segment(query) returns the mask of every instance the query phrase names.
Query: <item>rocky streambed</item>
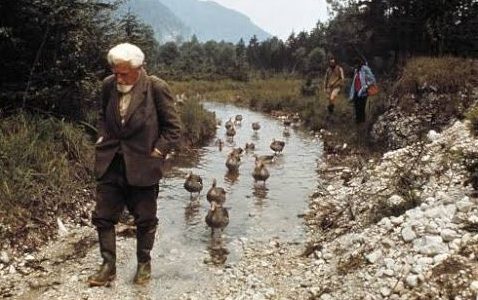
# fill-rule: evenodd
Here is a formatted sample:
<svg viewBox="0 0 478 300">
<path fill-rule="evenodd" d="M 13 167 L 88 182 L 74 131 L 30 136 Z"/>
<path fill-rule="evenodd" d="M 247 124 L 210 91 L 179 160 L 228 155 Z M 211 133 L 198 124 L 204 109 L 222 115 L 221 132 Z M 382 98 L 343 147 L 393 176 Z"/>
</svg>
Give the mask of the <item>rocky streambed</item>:
<svg viewBox="0 0 478 300">
<path fill-rule="evenodd" d="M 464 184 L 471 178 L 467 167 L 478 146 L 478 140 L 471 135 L 465 123 L 457 122 L 441 133 L 430 131 L 426 140 L 386 153 L 380 158 L 356 167 L 347 166 L 331 167 L 324 163 L 319 166 L 319 182 L 309 202 L 309 208 L 304 214 L 307 230 L 307 244 L 277 237 L 262 239 L 241 239 L 239 247 L 242 254 L 239 259 L 219 267 L 211 265 L 204 269 L 209 275 L 207 282 L 199 282 L 186 292 L 167 297 L 157 293 L 152 297 L 151 288 L 161 288 L 161 281 L 152 287 L 138 289 L 126 284 L 114 287 L 117 298 L 154 299 L 412 299 L 475 299 L 478 292 L 478 201 L 472 187 Z M 97 256 L 91 252 L 83 253 L 79 250 L 91 243 L 92 233 L 78 228 L 37 255 L 23 258 L 24 266 L 10 274 L 7 267 L 3 269 L 0 295 L 7 297 L 22 287 L 30 291 L 22 296 L 27 299 L 37 299 L 39 294 L 44 298 L 70 299 L 72 295 L 79 299 L 95 299 L 111 295 L 107 288 L 90 290 L 81 282 L 95 266 Z"/>
</svg>

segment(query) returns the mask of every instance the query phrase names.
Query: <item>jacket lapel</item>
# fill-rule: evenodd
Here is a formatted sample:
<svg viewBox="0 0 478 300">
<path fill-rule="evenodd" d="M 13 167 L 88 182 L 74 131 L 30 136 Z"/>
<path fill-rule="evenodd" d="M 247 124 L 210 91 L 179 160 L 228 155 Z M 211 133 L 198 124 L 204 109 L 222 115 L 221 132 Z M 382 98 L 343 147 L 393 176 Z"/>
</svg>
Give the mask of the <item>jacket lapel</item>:
<svg viewBox="0 0 478 300">
<path fill-rule="evenodd" d="M 147 76 L 146 71 L 142 70 L 138 81 L 131 92 L 132 93 L 131 97 L 131 101 L 127 110 L 127 113 L 125 119 L 125 125 L 127 124 L 132 115 L 139 106 L 143 101 L 144 100 L 147 86 Z"/>
<path fill-rule="evenodd" d="M 116 88 L 116 83 L 115 81 L 110 92 L 110 110 L 113 114 L 114 119 L 116 124 L 118 128 L 121 128 L 121 119 L 119 111 L 119 94 Z"/>
</svg>

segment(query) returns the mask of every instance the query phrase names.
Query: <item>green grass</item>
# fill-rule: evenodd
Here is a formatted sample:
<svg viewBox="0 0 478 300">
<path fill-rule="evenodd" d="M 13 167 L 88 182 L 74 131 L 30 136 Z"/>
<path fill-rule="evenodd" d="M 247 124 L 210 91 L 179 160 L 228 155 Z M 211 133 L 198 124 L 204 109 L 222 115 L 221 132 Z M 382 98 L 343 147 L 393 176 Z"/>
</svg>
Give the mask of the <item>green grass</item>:
<svg viewBox="0 0 478 300">
<path fill-rule="evenodd" d="M 329 137 L 327 142 L 329 146 L 346 143 L 353 146 L 357 149 L 363 149 L 364 154 L 370 150 L 369 140 L 363 133 L 369 134 L 362 128 L 368 128 L 375 118 L 383 111 L 384 92 L 375 97 L 369 97 L 368 113 L 370 121 L 361 128 L 357 128 L 354 122 L 353 104 L 347 100 L 348 92 L 348 86 L 344 87 L 338 97 L 334 115 L 330 116 L 327 111 L 328 100 L 326 94 L 321 90 L 317 90 L 314 96 L 305 96 L 301 95 L 302 84 L 306 81 L 299 79 L 288 79 L 279 77 L 262 80 L 256 79 L 245 82 L 239 82 L 231 80 L 205 81 L 171 81 L 172 90 L 177 94 L 185 94 L 188 98 L 192 98 L 229 103 L 247 107 L 253 110 L 269 113 L 299 113 L 307 129 L 315 131 L 322 129 L 327 129 L 334 132 L 334 135 Z"/>
<path fill-rule="evenodd" d="M 478 82 L 474 73 L 472 60 L 456 57 L 418 57 L 409 60 L 404 68 L 401 76 L 395 88 L 395 93 L 401 94 L 412 93 L 419 93 L 422 88 L 435 89 L 439 93 L 454 93 L 470 84 Z"/>
<path fill-rule="evenodd" d="M 56 217 L 62 218 L 66 216 L 74 219 L 78 217 L 73 214 L 80 207 L 84 205 L 84 201 L 92 201 L 77 196 L 79 190 L 84 188 L 93 182 L 92 174 L 93 148 L 80 127 L 52 118 L 45 119 L 24 114 L 19 114 L 0 120 L 0 223 L 9 225 L 0 229 L 0 240 L 13 240 L 18 243 L 24 241 L 24 246 L 34 248 L 40 245 L 52 233 L 52 228 L 56 228 Z"/>
<path fill-rule="evenodd" d="M 180 118 L 182 122 L 182 136 L 186 138 L 182 142 L 193 146 L 200 146 L 214 136 L 216 128 L 216 121 L 215 114 L 209 111 L 205 110 L 199 100 L 194 98 L 189 98 L 181 105 L 180 105 L 178 110 L 180 114 Z"/>
</svg>

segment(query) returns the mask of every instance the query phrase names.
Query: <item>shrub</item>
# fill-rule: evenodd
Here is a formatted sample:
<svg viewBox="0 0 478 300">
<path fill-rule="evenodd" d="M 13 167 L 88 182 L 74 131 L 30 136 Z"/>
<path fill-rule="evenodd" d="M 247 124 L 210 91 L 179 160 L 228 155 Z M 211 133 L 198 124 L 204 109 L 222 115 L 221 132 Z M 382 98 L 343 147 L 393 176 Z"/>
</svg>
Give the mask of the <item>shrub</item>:
<svg viewBox="0 0 478 300">
<path fill-rule="evenodd" d="M 76 213 L 80 207 L 84 207 L 85 198 L 79 198 L 77 194 L 79 190 L 83 189 L 93 182 L 91 163 L 92 163 L 93 145 L 88 142 L 84 133 L 79 127 L 54 118 L 42 118 L 24 114 L 17 114 L 0 121 L 0 224 L 9 224 L 7 228 L 0 229 L 0 240 L 14 239 L 19 243 L 25 240 L 30 241 L 24 246 L 34 248 L 42 243 L 52 232 L 45 229 L 45 225 L 51 229 L 56 227 L 56 216 L 61 218 L 66 215 L 72 218 L 78 217 Z"/>
</svg>

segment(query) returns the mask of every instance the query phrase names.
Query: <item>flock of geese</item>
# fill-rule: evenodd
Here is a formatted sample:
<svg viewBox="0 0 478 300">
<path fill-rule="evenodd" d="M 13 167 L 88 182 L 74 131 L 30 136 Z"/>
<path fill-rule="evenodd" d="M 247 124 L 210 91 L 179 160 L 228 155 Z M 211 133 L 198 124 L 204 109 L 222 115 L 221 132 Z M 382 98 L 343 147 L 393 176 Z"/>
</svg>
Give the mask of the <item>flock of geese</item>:
<svg viewBox="0 0 478 300">
<path fill-rule="evenodd" d="M 229 224 L 229 217 L 228 210 L 223 206 L 226 201 L 226 192 L 224 188 L 218 187 L 216 179 L 214 179 L 212 185 L 208 191 L 206 197 L 210 207 L 205 218 L 206 223 L 211 229 L 212 236 L 216 228 L 222 230 Z M 265 186 L 267 180 L 270 176 L 269 170 L 267 169 L 266 164 L 272 163 L 283 150 L 285 146 L 285 142 L 280 140 L 273 139 L 269 147 L 275 152 L 271 155 L 258 155 L 254 154 L 255 160 L 255 164 L 252 174 L 255 184 L 261 183 Z M 246 143 L 244 149 L 240 147 L 232 149 L 227 156 L 225 165 L 229 173 L 238 174 L 241 163 L 241 157 L 245 151 L 249 153 L 255 150 L 255 143 Z M 199 196 L 204 187 L 202 177 L 189 171 L 184 184 L 185 190 L 189 192 L 192 200 L 195 193 Z M 225 122 L 226 136 L 228 140 L 232 142 L 237 132 L 236 127 L 240 126 L 243 120 L 243 115 L 237 115 Z M 291 124 L 299 122 L 294 118 L 284 118 L 283 121 L 286 132 Z M 259 122 L 252 122 L 252 130 L 256 133 L 260 130 L 261 126 Z M 223 139 L 218 139 L 215 144 L 221 152 L 224 144 Z"/>
</svg>

